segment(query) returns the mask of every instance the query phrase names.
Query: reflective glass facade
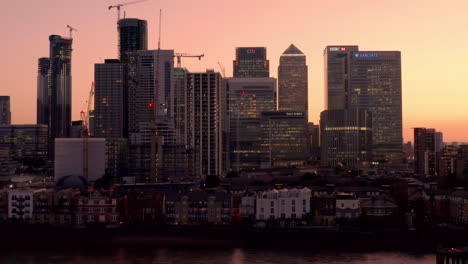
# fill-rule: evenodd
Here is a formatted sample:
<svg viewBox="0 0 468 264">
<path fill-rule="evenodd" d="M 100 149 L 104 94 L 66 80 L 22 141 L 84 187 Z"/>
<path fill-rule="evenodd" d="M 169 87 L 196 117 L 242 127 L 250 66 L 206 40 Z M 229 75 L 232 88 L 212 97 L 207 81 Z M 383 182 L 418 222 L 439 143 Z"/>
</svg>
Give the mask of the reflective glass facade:
<svg viewBox="0 0 468 264">
<path fill-rule="evenodd" d="M 281 55 L 278 70 L 278 106 L 279 110 L 290 111 L 299 111 L 305 113 L 305 120 L 307 123 L 308 107 L 308 69 L 306 63 L 306 57 L 298 48 L 291 44 L 285 52 Z"/>
<path fill-rule="evenodd" d="M 224 106 L 226 117 L 226 121 L 225 128 L 227 132 L 226 138 L 229 138 L 228 155 L 225 156 L 228 160 L 230 169 L 238 171 L 243 170 L 248 170 L 262 167 L 262 163 L 267 162 L 268 153 L 266 148 L 260 146 L 262 138 L 261 129 L 261 122 L 262 112 L 271 111 L 276 111 L 276 78 L 227 78 L 225 87 L 226 101 Z"/>
<path fill-rule="evenodd" d="M 327 46 L 324 51 L 324 55 L 325 89 L 325 110 L 342 109 L 348 108 L 348 90 L 349 76 L 348 72 L 349 62 L 348 56 L 350 51 L 357 51 L 359 46 Z"/>
<path fill-rule="evenodd" d="M 127 18 L 118 20 L 119 38 L 119 56 L 120 60 L 124 62 L 126 61 L 126 57 L 130 52 L 134 52 L 140 50 L 147 50 L 148 45 L 147 30 L 147 21 L 138 19 L 130 18 Z"/>
<path fill-rule="evenodd" d="M 38 61 L 38 66 L 37 89 L 37 124 L 41 124 L 48 125 L 49 123 L 49 97 L 50 95 L 48 82 L 49 84 L 50 58 L 40 58 Z"/>
<path fill-rule="evenodd" d="M 399 51 L 352 51 L 349 55 L 350 64 L 349 67 L 349 104 L 350 108 L 368 109 L 372 115 L 373 141 L 373 157 L 374 161 L 382 163 L 401 164 L 403 155 L 402 150 L 403 137 L 402 139 L 402 94 L 401 71 L 401 55 Z"/>
<path fill-rule="evenodd" d="M 49 128 L 51 131 L 51 140 L 57 137 L 69 137 L 71 129 L 71 98 L 72 94 L 71 69 L 72 43 L 72 39 L 64 38 L 57 35 L 52 35 L 49 37 L 50 43 L 50 69 L 49 80 L 50 102 L 50 113 Z"/>
<path fill-rule="evenodd" d="M 306 133 L 307 135 L 305 116 L 303 112 L 291 111 L 274 111 L 270 112 L 262 112 L 261 123 L 261 129 L 263 136 L 260 148 L 266 148 L 267 152 L 267 167 L 279 167 L 298 166 L 305 165 L 307 157 L 307 144 Z"/>
<path fill-rule="evenodd" d="M 237 47 L 236 50 L 236 58 L 233 62 L 233 76 L 236 78 L 263 77 L 269 77 L 269 60 L 267 60 L 266 47 Z"/>
<path fill-rule="evenodd" d="M 354 168 L 360 165 L 365 161 L 371 161 L 372 135 L 372 122 L 371 114 L 366 109 L 345 109 L 341 110 L 326 110 L 322 112 L 320 117 L 321 159 L 323 166 L 332 167 L 337 167 Z"/>
</svg>

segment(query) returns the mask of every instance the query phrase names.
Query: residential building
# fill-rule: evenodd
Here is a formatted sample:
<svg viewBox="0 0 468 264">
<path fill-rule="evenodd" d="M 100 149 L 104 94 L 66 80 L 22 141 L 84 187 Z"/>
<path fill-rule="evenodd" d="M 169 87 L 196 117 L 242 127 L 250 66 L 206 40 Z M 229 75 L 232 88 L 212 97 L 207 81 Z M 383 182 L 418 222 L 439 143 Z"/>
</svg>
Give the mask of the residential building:
<svg viewBox="0 0 468 264">
<path fill-rule="evenodd" d="M 164 199 L 163 195 L 157 192 L 153 189 L 143 191 L 131 190 L 125 195 L 125 206 L 126 210 L 122 215 L 122 220 L 126 225 L 133 226 L 143 226 L 160 225 L 164 223 Z"/>
<path fill-rule="evenodd" d="M 435 145 L 436 143 L 436 129 L 418 128 L 414 128 L 414 140 L 415 170 L 415 174 L 425 176 L 435 176 L 437 172 L 437 158 Z"/>
<path fill-rule="evenodd" d="M 174 54 L 173 50 L 142 50 L 128 54 L 128 121 L 129 145 L 129 176 L 135 177 L 138 182 L 143 182 L 148 181 L 150 175 L 151 155 L 151 130 L 153 125 L 154 107 L 157 107 L 157 119 L 158 140 L 157 138 L 158 146 L 157 154 L 162 156 L 162 145 L 174 145 L 176 140 L 176 136 L 173 117 L 174 95 L 173 60 Z M 158 95 L 156 98 L 154 92 L 158 88 Z M 158 169 L 162 164 L 158 162 Z M 159 65 L 156 64 L 159 59 Z"/>
<path fill-rule="evenodd" d="M 278 69 L 278 110 L 289 111 L 303 112 L 305 116 L 305 122 L 308 122 L 308 68 L 306 64 L 306 56 L 295 46 L 292 43 L 283 53 L 280 57 L 280 61 Z"/>
<path fill-rule="evenodd" d="M 359 200 L 354 194 L 350 193 L 341 192 L 337 192 L 336 195 L 336 219 L 344 219 L 349 220 L 356 219 L 360 216 Z"/>
<path fill-rule="evenodd" d="M 0 96 L 0 125 L 10 125 L 11 123 L 11 119 L 10 100 L 10 96 Z"/>
<path fill-rule="evenodd" d="M 8 219 L 15 221 L 24 222 L 28 222 L 32 220 L 33 216 L 34 203 L 33 202 L 34 195 L 35 193 L 43 191 L 43 189 L 29 189 L 26 188 L 22 189 L 13 189 L 8 192 Z"/>
<path fill-rule="evenodd" d="M 95 73 L 94 77 L 95 93 L 95 107 L 94 114 L 95 118 L 94 129 L 94 136 L 102 138 L 122 138 L 126 136 L 127 130 L 127 92 L 124 88 L 123 79 L 123 66 L 119 60 L 106 59 L 104 63 L 95 64 Z"/>
<path fill-rule="evenodd" d="M 131 52 L 142 50 L 147 50 L 148 45 L 147 26 L 147 21 L 133 18 L 125 18 L 118 21 L 119 41 L 119 57 L 122 62 L 127 62 L 126 56 Z"/>
<path fill-rule="evenodd" d="M 98 191 L 93 191 L 87 196 L 81 196 L 77 198 L 76 213 L 76 220 L 75 225 L 79 227 L 82 226 L 93 225 L 98 224 L 110 226 L 116 226 L 120 224 L 120 215 L 117 198 L 113 198 L 108 194 L 102 193 Z"/>
<path fill-rule="evenodd" d="M 46 57 L 42 57 L 44 58 L 39 58 L 38 63 L 37 89 L 37 124 L 49 125 L 50 105 L 49 101 L 51 96 L 49 92 L 49 76 L 51 64 L 50 58 Z"/>
<path fill-rule="evenodd" d="M 223 171 L 222 148 L 222 123 L 221 119 L 223 116 L 220 111 L 222 80 L 221 74 L 213 71 L 208 71 L 205 73 L 187 73 L 186 109 L 185 122 L 186 132 L 184 133 L 186 137 L 185 143 L 189 149 L 193 149 L 198 170 L 195 174 L 198 179 L 203 178 L 209 175 L 221 175 Z"/>
<path fill-rule="evenodd" d="M 166 223 L 180 225 L 231 225 L 232 196 L 230 194 L 222 193 L 215 193 L 211 194 L 207 193 L 189 193 L 185 194 L 173 193 L 169 193 L 165 195 L 165 211 Z"/>
<path fill-rule="evenodd" d="M 302 189 L 284 189 L 267 191 L 258 193 L 256 199 L 256 215 L 255 219 L 262 222 L 280 220 L 292 220 L 293 222 L 297 220 L 305 220 L 310 211 L 310 206 L 311 190 L 305 187 Z"/>
<path fill-rule="evenodd" d="M 267 77 L 269 77 L 269 60 L 267 60 L 266 47 L 236 47 L 236 58 L 233 62 L 233 77 L 236 78 Z"/>
</svg>

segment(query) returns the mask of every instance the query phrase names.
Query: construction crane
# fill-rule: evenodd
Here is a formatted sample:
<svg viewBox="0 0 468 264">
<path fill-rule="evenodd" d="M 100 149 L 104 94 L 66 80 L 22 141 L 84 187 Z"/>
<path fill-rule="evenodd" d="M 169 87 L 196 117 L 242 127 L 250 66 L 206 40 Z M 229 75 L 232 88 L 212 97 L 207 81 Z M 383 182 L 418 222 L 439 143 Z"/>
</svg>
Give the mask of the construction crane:
<svg viewBox="0 0 468 264">
<path fill-rule="evenodd" d="M 150 160 L 151 158 L 150 165 L 150 177 L 149 181 L 153 183 L 157 182 L 158 174 L 158 151 L 159 137 L 157 129 L 157 119 L 158 101 L 160 76 L 159 75 L 160 70 L 159 68 L 160 56 L 161 30 L 161 23 L 162 11 L 160 8 L 159 17 L 159 23 L 158 42 L 158 46 L 156 60 L 156 69 L 155 88 L 153 94 L 153 102 L 148 104 L 148 107 L 152 108 L 153 112 L 151 123 L 151 153 Z"/>
<path fill-rule="evenodd" d="M 177 68 L 181 68 L 181 57 L 185 57 L 198 58 L 200 61 L 203 56 L 204 58 L 204 54 L 199 54 L 195 55 L 184 53 L 173 53 L 175 54 L 172 56 L 177 58 Z"/>
<path fill-rule="evenodd" d="M 72 39 L 72 31 L 78 32 L 78 30 L 69 25 L 67 25 L 67 27 L 69 30 L 69 38 Z"/>
<path fill-rule="evenodd" d="M 110 6 L 108 8 L 110 11 L 112 8 L 116 8 L 117 10 L 117 19 L 118 17 L 117 21 L 121 20 L 120 19 L 120 11 L 121 7 L 142 2 L 149 1 L 147 0 L 139 0 L 137 1 L 128 2 L 124 3 Z"/>
<path fill-rule="evenodd" d="M 89 114 L 92 110 L 94 107 L 94 105 L 95 83 L 93 82 L 90 90 L 88 99 L 86 103 L 85 102 L 86 108 L 86 113 L 84 109 L 80 113 L 81 120 L 83 121 L 84 128 L 82 132 L 83 144 L 83 176 L 87 181 L 88 179 L 89 170 L 88 167 L 88 158 L 89 154 L 88 145 L 88 139 L 90 134 L 89 119 Z"/>
<path fill-rule="evenodd" d="M 222 75 L 223 78 L 227 77 L 226 76 L 225 72 L 225 68 L 223 67 L 219 61 L 218 60 L 218 64 L 220 68 Z"/>
</svg>

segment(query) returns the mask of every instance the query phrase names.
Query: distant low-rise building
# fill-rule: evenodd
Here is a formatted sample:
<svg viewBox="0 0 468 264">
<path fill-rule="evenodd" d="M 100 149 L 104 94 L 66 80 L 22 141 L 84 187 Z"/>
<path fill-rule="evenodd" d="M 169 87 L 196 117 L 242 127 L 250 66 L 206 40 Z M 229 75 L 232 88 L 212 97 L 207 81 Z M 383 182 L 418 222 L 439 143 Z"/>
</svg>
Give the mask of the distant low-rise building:
<svg viewBox="0 0 468 264">
<path fill-rule="evenodd" d="M 381 198 L 371 198 L 369 199 L 365 199 L 361 200 L 360 205 L 362 215 L 370 218 L 382 218 L 394 216 L 398 213 L 398 206 L 393 202 L 387 199 Z"/>
<path fill-rule="evenodd" d="M 98 191 L 94 191 L 87 196 L 81 196 L 77 198 L 76 213 L 76 221 L 75 225 L 79 227 L 82 226 L 86 226 L 92 224 L 100 224 L 113 226 L 118 225 L 120 221 L 118 203 L 117 199 L 109 196 L 108 194 L 103 194 Z"/>
<path fill-rule="evenodd" d="M 32 219 L 34 206 L 33 199 L 35 193 L 43 191 L 45 189 L 30 189 L 24 188 L 26 189 L 13 189 L 8 192 L 8 218 L 14 221 L 24 222 L 28 222 Z"/>
<path fill-rule="evenodd" d="M 354 194 L 342 192 L 338 192 L 336 195 L 336 218 L 339 219 L 356 219 L 358 218 L 360 214 L 359 207 L 359 200 Z"/>
<path fill-rule="evenodd" d="M 274 190 L 258 193 L 256 199 L 256 218 L 257 222 L 273 222 L 276 220 L 284 221 L 285 220 L 294 220 L 289 224 L 296 225 L 295 220 L 305 220 L 310 211 L 310 206 L 311 190 L 307 188 L 301 189 L 289 189 Z"/>
<path fill-rule="evenodd" d="M 184 194 L 170 193 L 165 195 L 165 213 L 166 223 L 170 224 L 185 225 L 201 225 L 205 224 L 222 225 L 231 224 L 232 204 L 232 198 L 231 194 L 219 193 L 210 194 L 206 193 L 192 193 Z"/>
<path fill-rule="evenodd" d="M 453 192 L 450 196 L 450 222 L 454 224 L 460 225 L 464 225 L 468 224 L 468 191 L 464 190 L 460 190 Z"/>
</svg>

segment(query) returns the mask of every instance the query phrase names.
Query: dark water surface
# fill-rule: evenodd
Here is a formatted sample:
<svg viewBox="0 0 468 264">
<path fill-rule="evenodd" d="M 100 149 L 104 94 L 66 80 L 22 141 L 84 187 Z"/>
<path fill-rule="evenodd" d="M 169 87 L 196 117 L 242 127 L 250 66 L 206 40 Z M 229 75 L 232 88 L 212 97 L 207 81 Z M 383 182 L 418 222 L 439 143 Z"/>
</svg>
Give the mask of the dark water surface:
<svg viewBox="0 0 468 264">
<path fill-rule="evenodd" d="M 90 264 L 138 264 L 142 263 L 157 264 L 225 264 L 273 264 L 280 263 L 303 264 L 317 264 L 321 263 L 334 264 L 405 264 L 435 264 L 435 255 L 428 253 L 387 252 L 358 253 L 327 250 L 289 249 L 285 250 L 271 249 L 253 249 L 228 247 L 224 249 L 217 247 L 213 249 L 205 248 L 132 248 L 95 248 L 71 250 L 52 249 L 30 250 L 16 250 L 0 251 L 0 264 L 16 263 L 27 264 L 56 264 L 60 263 L 73 264 L 83 263 Z"/>
</svg>

